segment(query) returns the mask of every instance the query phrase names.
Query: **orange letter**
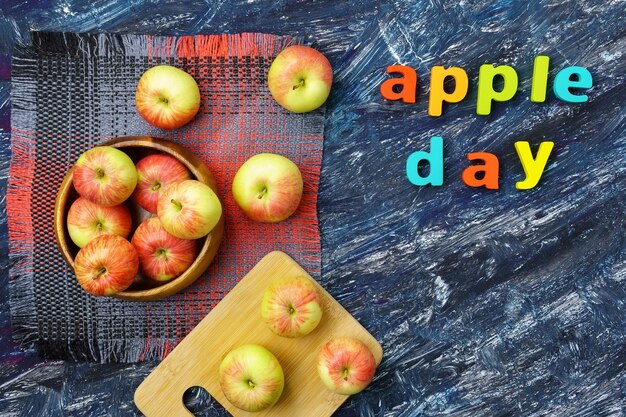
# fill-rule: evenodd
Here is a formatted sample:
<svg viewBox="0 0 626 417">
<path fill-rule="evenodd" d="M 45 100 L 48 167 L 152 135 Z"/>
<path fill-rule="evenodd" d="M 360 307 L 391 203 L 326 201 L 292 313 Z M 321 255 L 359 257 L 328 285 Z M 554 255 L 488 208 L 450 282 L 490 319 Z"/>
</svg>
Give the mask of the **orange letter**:
<svg viewBox="0 0 626 417">
<path fill-rule="evenodd" d="M 401 78 L 392 78 L 385 81 L 381 84 L 380 90 L 383 97 L 388 100 L 401 100 L 406 103 L 415 103 L 416 99 L 417 77 L 416 71 L 412 68 L 408 66 L 398 65 L 392 65 L 387 68 L 387 73 L 399 73 L 404 76 Z M 392 89 L 396 85 L 401 86 L 401 91 L 397 92 Z"/>
<path fill-rule="evenodd" d="M 468 89 L 468 77 L 466 72 L 460 67 L 453 67 L 446 69 L 442 66 L 434 66 L 431 71 L 430 90 L 428 114 L 431 116 L 441 116 L 442 112 L 442 105 L 444 101 L 451 103 L 458 103 L 466 96 Z M 444 82 L 447 77 L 452 77 L 455 81 L 455 87 L 453 92 L 449 93 L 444 90 Z"/>
<path fill-rule="evenodd" d="M 478 159 L 485 161 L 483 165 L 473 165 L 466 168 L 462 174 L 462 179 L 465 184 L 471 187 L 477 187 L 484 186 L 488 189 L 499 189 L 498 179 L 499 163 L 498 157 L 493 154 L 484 152 L 469 153 L 466 158 L 470 161 Z M 481 179 L 476 178 L 476 174 L 480 172 L 484 173 Z"/>
</svg>

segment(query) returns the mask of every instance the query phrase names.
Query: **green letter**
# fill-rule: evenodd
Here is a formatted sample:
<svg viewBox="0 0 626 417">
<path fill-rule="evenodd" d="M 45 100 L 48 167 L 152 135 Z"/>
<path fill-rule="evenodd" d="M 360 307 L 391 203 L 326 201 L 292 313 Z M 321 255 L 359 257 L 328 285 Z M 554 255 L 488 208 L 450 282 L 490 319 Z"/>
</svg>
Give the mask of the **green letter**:
<svg viewBox="0 0 626 417">
<path fill-rule="evenodd" d="M 477 107 L 477 115 L 489 115 L 491 111 L 491 102 L 494 101 L 502 102 L 510 100 L 516 94 L 518 83 L 518 77 L 516 72 L 513 67 L 505 65 L 496 67 L 490 64 L 485 64 L 480 67 L 479 74 L 478 88 Z M 503 87 L 501 91 L 495 91 L 493 85 L 493 80 L 498 75 L 503 78 Z"/>
<path fill-rule="evenodd" d="M 531 92 L 531 96 L 530 100 L 537 103 L 544 102 L 546 97 L 549 66 L 549 56 L 537 56 L 534 61 Z"/>
</svg>

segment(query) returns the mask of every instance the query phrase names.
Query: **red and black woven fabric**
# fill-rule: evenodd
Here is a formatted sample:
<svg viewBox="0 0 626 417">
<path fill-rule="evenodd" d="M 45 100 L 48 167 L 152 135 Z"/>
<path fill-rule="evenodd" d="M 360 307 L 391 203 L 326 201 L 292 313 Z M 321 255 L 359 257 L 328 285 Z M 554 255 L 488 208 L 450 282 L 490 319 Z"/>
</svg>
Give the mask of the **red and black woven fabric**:
<svg viewBox="0 0 626 417">
<path fill-rule="evenodd" d="M 7 202 L 11 260 L 10 285 L 12 318 L 16 336 L 27 345 L 34 343 L 42 355 L 49 357 L 106 362 L 130 362 L 163 358 L 264 255 L 273 250 L 284 250 L 314 276 L 320 274 L 320 242 L 316 208 L 318 183 L 322 156 L 324 115 L 322 110 L 304 115 L 288 113 L 273 100 L 266 86 L 266 74 L 273 57 L 285 47 L 298 41 L 291 38 L 264 34 L 207 35 L 175 37 L 102 34 L 39 33 L 32 33 L 32 45 L 19 47 L 13 59 L 12 86 L 12 156 Z M 128 135 L 145 135 L 167 138 L 180 144 L 201 157 L 215 176 L 219 186 L 226 216 L 225 236 L 217 258 L 204 276 L 183 292 L 154 302 L 135 302 L 88 295 L 79 287 L 57 248 L 53 231 L 53 209 L 56 192 L 65 173 L 84 150 L 110 138 Z M 249 156 L 260 152 L 276 152 L 291 158 L 302 169 L 305 185 L 303 200 L 296 214 L 284 222 L 268 225 L 248 221 L 235 204 L 229 187 L 237 169 Z M 137 113 L 134 106 L 135 89 L 142 72 L 158 63 L 174 65 L 188 72 L 197 80 L 202 96 L 202 104 L 197 118 L 183 128 L 166 132 L 150 126 Z"/>
</svg>

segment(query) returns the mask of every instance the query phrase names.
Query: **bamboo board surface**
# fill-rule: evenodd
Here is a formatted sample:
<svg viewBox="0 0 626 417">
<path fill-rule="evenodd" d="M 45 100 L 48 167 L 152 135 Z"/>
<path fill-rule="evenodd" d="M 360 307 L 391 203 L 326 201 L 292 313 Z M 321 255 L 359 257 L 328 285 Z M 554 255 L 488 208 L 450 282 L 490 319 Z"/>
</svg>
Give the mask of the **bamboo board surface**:
<svg viewBox="0 0 626 417">
<path fill-rule="evenodd" d="M 379 343 L 335 300 L 293 260 L 286 253 L 275 251 L 265 256 L 186 337 L 139 386 L 135 393 L 135 404 L 148 417 L 166 417 L 193 416 L 182 403 L 183 394 L 191 386 L 202 386 L 235 417 L 253 416 L 258 417 L 329 417 L 349 397 L 329 392 L 318 378 L 316 367 L 317 355 L 323 345 L 333 337 L 354 337 L 367 344 L 379 365 L 382 358 L 382 349 Z M 224 396 L 220 388 L 218 370 L 223 357 L 234 348 L 249 343 L 259 344 L 270 350 L 282 365 L 285 376 L 285 387 L 279 402 L 270 409 L 255 413 L 245 412 L 234 407 Z M 261 298 L 265 289 L 275 278 L 294 275 L 307 276 L 318 286 L 323 310 L 323 318 L 318 327 L 309 335 L 294 339 L 282 338 L 272 333 L 262 321 L 260 313 Z"/>
</svg>

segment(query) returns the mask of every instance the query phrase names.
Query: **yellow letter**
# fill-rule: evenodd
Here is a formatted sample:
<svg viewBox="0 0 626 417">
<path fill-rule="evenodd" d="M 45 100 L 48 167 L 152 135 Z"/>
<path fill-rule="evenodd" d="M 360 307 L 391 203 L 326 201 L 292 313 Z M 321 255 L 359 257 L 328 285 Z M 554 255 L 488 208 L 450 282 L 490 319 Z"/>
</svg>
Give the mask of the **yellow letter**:
<svg viewBox="0 0 626 417">
<path fill-rule="evenodd" d="M 538 183 L 542 175 L 555 142 L 550 141 L 541 143 L 538 150 L 536 158 L 533 157 L 530 147 L 529 142 L 525 141 L 519 141 L 514 144 L 526 176 L 526 178 L 522 181 L 516 183 L 516 188 L 520 190 L 525 190 L 534 188 Z"/>
<path fill-rule="evenodd" d="M 458 103 L 466 96 L 468 89 L 468 77 L 466 71 L 458 67 L 453 67 L 446 69 L 442 66 L 435 66 L 431 69 L 430 92 L 428 114 L 431 116 L 441 116 L 442 112 L 442 105 L 444 101 L 451 103 Z M 447 77 L 452 77 L 455 81 L 455 87 L 453 92 L 449 93 L 444 90 L 444 82 Z"/>
<path fill-rule="evenodd" d="M 510 100 L 516 93 L 518 85 L 518 77 L 514 68 L 506 65 L 495 67 L 489 64 L 485 64 L 480 66 L 479 73 L 477 103 L 476 111 L 478 115 L 489 115 L 491 112 L 491 101 L 503 102 Z M 493 83 L 494 79 L 498 75 L 502 77 L 503 83 L 501 91 L 495 91 Z"/>
</svg>

